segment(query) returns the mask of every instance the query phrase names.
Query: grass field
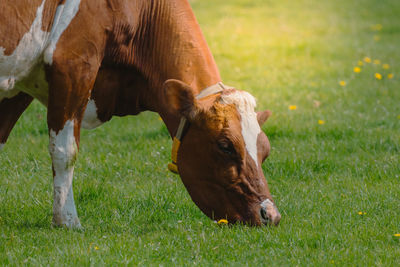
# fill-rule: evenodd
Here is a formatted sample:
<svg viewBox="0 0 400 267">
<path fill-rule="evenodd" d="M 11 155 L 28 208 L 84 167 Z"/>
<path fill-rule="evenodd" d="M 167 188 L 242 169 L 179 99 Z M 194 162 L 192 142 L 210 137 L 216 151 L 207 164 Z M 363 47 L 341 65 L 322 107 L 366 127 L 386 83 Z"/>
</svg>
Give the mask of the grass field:
<svg viewBox="0 0 400 267">
<path fill-rule="evenodd" d="M 263 168 L 282 217 L 279 227 L 252 228 L 242 226 L 220 227 L 204 216 L 191 200 L 178 176 L 169 173 L 166 168 L 170 155 L 171 141 L 157 114 L 147 112 L 135 117 L 117 118 L 95 130 L 82 132 L 80 152 L 75 170 L 74 191 L 78 212 L 85 231 L 72 231 L 51 227 L 52 205 L 52 183 L 45 109 L 36 101 L 18 122 L 0 156 L 0 265 L 181 265 L 260 266 L 264 265 L 333 266 L 400 266 L 400 258 L 400 220 L 400 0 L 331 1 L 301 0 L 297 1 L 243 0 L 220 1 L 192 0 L 191 4 L 218 64 L 225 83 L 251 92 L 258 100 L 259 109 L 269 108 L 274 114 L 263 128 L 272 143 L 272 153 Z M 360 64 L 361 73 L 353 71 Z"/>
</svg>

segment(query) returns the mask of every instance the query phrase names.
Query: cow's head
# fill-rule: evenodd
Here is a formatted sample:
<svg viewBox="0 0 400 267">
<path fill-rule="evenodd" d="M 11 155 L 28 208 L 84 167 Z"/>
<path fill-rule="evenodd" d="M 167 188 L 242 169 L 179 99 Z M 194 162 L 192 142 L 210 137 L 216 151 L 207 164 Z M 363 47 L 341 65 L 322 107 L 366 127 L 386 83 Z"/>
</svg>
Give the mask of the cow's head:
<svg viewBox="0 0 400 267">
<path fill-rule="evenodd" d="M 180 176 L 192 199 L 205 214 L 214 220 L 225 219 L 232 223 L 241 222 L 253 225 L 269 224 L 278 225 L 281 216 L 276 207 L 269 191 L 268 186 L 261 167 L 262 162 L 268 157 L 270 149 L 269 140 L 260 127 L 267 119 L 270 114 L 269 111 L 255 113 L 255 100 L 248 92 L 231 89 L 197 100 L 193 94 L 193 90 L 188 85 L 176 80 L 168 80 L 165 84 L 166 97 L 171 109 L 187 119 L 189 123 L 180 146 L 178 156 L 178 167 Z"/>
</svg>

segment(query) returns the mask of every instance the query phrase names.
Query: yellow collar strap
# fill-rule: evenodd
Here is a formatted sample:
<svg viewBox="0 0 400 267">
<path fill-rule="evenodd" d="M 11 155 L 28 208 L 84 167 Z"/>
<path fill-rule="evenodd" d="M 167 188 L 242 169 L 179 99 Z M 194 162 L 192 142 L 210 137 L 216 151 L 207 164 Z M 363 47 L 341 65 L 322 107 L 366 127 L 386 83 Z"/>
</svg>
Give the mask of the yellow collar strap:
<svg viewBox="0 0 400 267">
<path fill-rule="evenodd" d="M 168 169 L 172 172 L 178 174 L 178 168 L 177 164 L 178 152 L 183 136 L 182 135 L 184 127 L 185 129 L 186 121 L 187 121 L 185 117 L 182 117 L 179 125 L 177 131 L 173 140 L 171 155 L 172 162 L 168 164 Z M 210 95 L 219 93 L 226 89 L 230 89 L 233 87 L 225 86 L 222 82 L 218 82 L 218 83 L 206 88 L 206 89 L 202 90 L 196 97 L 196 99 L 200 99 L 206 97 Z"/>
</svg>

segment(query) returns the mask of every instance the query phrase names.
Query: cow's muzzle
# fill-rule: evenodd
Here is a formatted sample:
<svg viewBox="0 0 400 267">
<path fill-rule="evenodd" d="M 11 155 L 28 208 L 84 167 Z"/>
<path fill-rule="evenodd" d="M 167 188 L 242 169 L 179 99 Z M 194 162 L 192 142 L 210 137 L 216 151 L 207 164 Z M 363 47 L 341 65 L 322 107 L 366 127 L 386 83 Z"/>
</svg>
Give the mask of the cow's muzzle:
<svg viewBox="0 0 400 267">
<path fill-rule="evenodd" d="M 268 225 L 273 225 L 277 226 L 279 224 L 281 217 L 281 215 L 278 210 L 276 206 L 271 200 L 267 199 L 260 204 L 260 219 L 263 224 Z"/>
</svg>

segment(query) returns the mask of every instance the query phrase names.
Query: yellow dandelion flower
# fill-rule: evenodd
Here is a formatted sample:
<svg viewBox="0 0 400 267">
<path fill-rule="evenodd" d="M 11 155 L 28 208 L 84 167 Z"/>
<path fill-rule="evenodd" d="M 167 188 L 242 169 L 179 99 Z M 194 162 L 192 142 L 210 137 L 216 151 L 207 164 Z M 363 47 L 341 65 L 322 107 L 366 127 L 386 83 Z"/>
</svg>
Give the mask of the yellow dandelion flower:
<svg viewBox="0 0 400 267">
<path fill-rule="evenodd" d="M 373 41 L 379 41 L 380 40 L 380 36 L 378 35 L 374 35 L 373 39 L 375 40 Z"/>
<path fill-rule="evenodd" d="M 379 31 L 382 30 L 382 25 L 380 24 L 375 24 L 377 25 L 372 25 L 371 28 L 371 30 L 375 31 Z"/>
<path fill-rule="evenodd" d="M 358 215 L 363 215 L 363 213 L 364 212 L 360 211 L 359 210 Z"/>
<path fill-rule="evenodd" d="M 376 65 L 377 65 L 381 64 L 381 61 L 377 59 L 372 62 Z"/>
<path fill-rule="evenodd" d="M 359 67 L 354 67 L 353 71 L 356 73 L 360 73 L 361 72 L 361 68 Z"/>
<path fill-rule="evenodd" d="M 382 75 L 379 73 L 375 73 L 375 75 L 374 75 L 376 79 L 381 80 L 382 79 Z"/>
<path fill-rule="evenodd" d="M 358 62 L 358 66 L 363 66 L 364 65 L 363 61 L 359 60 Z"/>
<path fill-rule="evenodd" d="M 364 57 L 364 62 L 369 63 L 371 62 L 371 58 L 368 57 Z"/>
<path fill-rule="evenodd" d="M 99 250 L 99 247 L 98 246 L 94 246 L 95 251 L 96 250 Z"/>
<path fill-rule="evenodd" d="M 393 235 L 396 237 L 400 237 L 400 233 L 397 233 Z"/>
<path fill-rule="evenodd" d="M 324 120 L 318 120 L 318 124 L 322 125 L 326 123 L 325 122 Z"/>
<path fill-rule="evenodd" d="M 390 73 L 387 75 L 388 79 L 393 79 L 394 75 L 393 73 Z"/>
<path fill-rule="evenodd" d="M 339 81 L 339 85 L 342 86 L 346 86 L 346 82 L 342 80 L 343 81 Z"/>
<path fill-rule="evenodd" d="M 228 224 L 228 220 L 224 219 L 220 219 L 218 222 L 218 224 Z"/>
<path fill-rule="evenodd" d="M 289 110 L 296 110 L 297 108 L 297 106 L 295 105 L 290 105 L 289 108 Z"/>
<path fill-rule="evenodd" d="M 383 69 L 389 69 L 390 67 L 390 65 L 385 63 L 385 64 L 382 65 Z"/>
</svg>

